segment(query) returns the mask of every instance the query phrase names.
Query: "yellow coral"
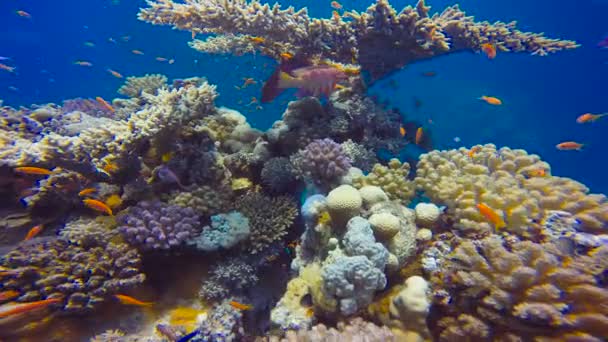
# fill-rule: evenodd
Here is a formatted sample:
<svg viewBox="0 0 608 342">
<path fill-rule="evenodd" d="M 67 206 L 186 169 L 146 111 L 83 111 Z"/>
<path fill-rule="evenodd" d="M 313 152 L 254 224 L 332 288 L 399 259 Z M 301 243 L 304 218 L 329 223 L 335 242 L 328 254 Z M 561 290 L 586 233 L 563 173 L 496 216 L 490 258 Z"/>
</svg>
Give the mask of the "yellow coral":
<svg viewBox="0 0 608 342">
<path fill-rule="evenodd" d="M 381 188 L 391 200 L 397 200 L 405 204 L 409 203 L 415 193 L 415 186 L 413 182 L 407 179 L 410 171 L 410 167 L 408 163 L 402 163 L 397 159 L 393 158 L 389 162 L 387 167 L 381 164 L 375 164 L 372 170 L 368 175 L 353 178 L 353 186 L 359 189 L 365 186 L 377 186 Z"/>
</svg>

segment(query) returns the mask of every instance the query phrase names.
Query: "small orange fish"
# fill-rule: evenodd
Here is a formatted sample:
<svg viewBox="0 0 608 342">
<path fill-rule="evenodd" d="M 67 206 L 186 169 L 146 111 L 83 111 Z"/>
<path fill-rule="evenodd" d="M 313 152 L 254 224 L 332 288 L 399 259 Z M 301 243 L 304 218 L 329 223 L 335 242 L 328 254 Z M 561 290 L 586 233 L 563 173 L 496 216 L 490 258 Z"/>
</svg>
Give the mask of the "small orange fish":
<svg viewBox="0 0 608 342">
<path fill-rule="evenodd" d="M 154 305 L 154 303 L 152 302 L 143 302 L 130 296 L 119 294 L 114 295 L 114 297 L 118 299 L 121 304 L 127 305 L 131 305 L 147 307 Z"/>
<path fill-rule="evenodd" d="M 249 103 L 249 104 L 246 105 L 248 106 L 258 103 L 258 101 L 256 97 L 251 97 L 251 99 Z"/>
<path fill-rule="evenodd" d="M 73 64 L 86 67 L 92 67 L 93 65 L 92 63 L 88 61 L 84 61 L 78 60 L 79 61 L 75 61 Z"/>
<path fill-rule="evenodd" d="M 495 97 L 487 96 L 484 95 L 477 99 L 484 101 L 489 104 L 492 105 L 502 105 L 502 101 L 499 99 Z"/>
<path fill-rule="evenodd" d="M 115 113 L 115 111 L 113 107 L 107 101 L 102 98 L 98 96 L 97 98 L 96 96 L 96 101 L 100 104 L 106 109 L 112 112 L 113 113 Z"/>
<path fill-rule="evenodd" d="M 251 37 L 250 39 L 253 43 L 260 44 L 264 43 L 265 42 L 265 38 L 261 37 Z"/>
<path fill-rule="evenodd" d="M 168 61 L 168 59 L 163 57 L 156 57 L 155 60 L 160 62 L 164 62 Z"/>
<path fill-rule="evenodd" d="M 401 136 L 404 137 L 405 137 L 405 136 L 407 133 L 406 129 L 402 126 L 401 125 L 399 131 Z"/>
<path fill-rule="evenodd" d="M 343 8 L 343 7 L 340 3 L 336 1 L 332 1 L 330 4 L 332 8 L 337 9 L 335 10 L 339 10 Z"/>
<path fill-rule="evenodd" d="M 15 172 L 23 174 L 34 175 L 49 175 L 53 173 L 53 171 L 44 168 L 24 166 L 25 167 L 18 167 L 14 169 Z"/>
<path fill-rule="evenodd" d="M 244 81 L 241 87 L 239 88 L 243 89 L 247 87 L 249 85 L 257 84 L 257 82 L 252 78 L 243 78 Z"/>
<path fill-rule="evenodd" d="M 531 170 L 525 173 L 529 177 L 545 177 L 547 174 L 546 170 L 543 168 L 539 168 L 537 169 Z"/>
<path fill-rule="evenodd" d="M 244 311 L 253 309 L 253 306 L 249 304 L 245 304 L 235 301 L 230 301 L 229 303 L 233 308 Z"/>
<path fill-rule="evenodd" d="M 118 164 L 114 162 L 106 161 L 103 166 L 102 169 L 104 171 L 109 175 L 113 173 L 116 173 L 119 169 L 119 168 Z"/>
<path fill-rule="evenodd" d="M 89 187 L 82 190 L 78 193 L 78 196 L 82 196 L 81 197 L 89 195 L 97 191 L 97 189 L 93 187 Z"/>
<path fill-rule="evenodd" d="M 24 239 L 24 241 L 30 240 L 41 232 L 43 228 L 43 225 L 37 225 L 29 230 L 29 231 Z"/>
<path fill-rule="evenodd" d="M 502 217 L 491 208 L 485 204 L 484 203 L 480 203 L 476 205 L 480 213 L 495 226 L 496 230 L 497 229 L 505 228 L 506 224 Z"/>
<path fill-rule="evenodd" d="M 51 304 L 57 303 L 61 302 L 61 299 L 55 298 L 50 298 L 52 299 L 47 299 L 39 301 L 30 302 L 22 303 L 17 304 L 8 306 L 2 306 L 0 309 L 0 318 L 4 318 L 16 314 L 18 314 L 30 311 L 47 306 Z"/>
<path fill-rule="evenodd" d="M 132 53 L 136 55 L 145 55 L 143 54 L 145 53 L 140 50 L 135 49 L 131 50 Z"/>
<path fill-rule="evenodd" d="M 576 120 L 576 122 L 580 124 L 594 122 L 602 117 L 607 116 L 608 116 L 608 113 L 598 114 L 585 113 L 585 114 L 580 115 Z"/>
<path fill-rule="evenodd" d="M 488 59 L 493 59 L 496 57 L 497 53 L 496 46 L 493 44 L 489 43 L 485 43 L 481 45 L 481 51 L 486 55 Z"/>
<path fill-rule="evenodd" d="M 479 146 L 474 146 L 469 150 L 468 154 L 469 158 L 472 158 L 475 154 L 481 150 L 481 147 Z"/>
<path fill-rule="evenodd" d="M 423 128 L 421 127 L 419 127 L 416 132 L 415 141 L 416 145 L 420 145 L 420 144 L 422 141 L 424 134 Z"/>
<path fill-rule="evenodd" d="M 4 70 L 7 71 L 11 73 L 13 73 L 15 69 L 15 67 L 11 67 L 7 65 L 0 63 L 0 70 Z"/>
<path fill-rule="evenodd" d="M 84 205 L 94 210 L 108 214 L 109 216 L 113 216 L 113 212 L 112 212 L 111 208 L 104 203 L 100 201 L 95 199 L 91 199 L 87 198 L 82 201 Z"/>
<path fill-rule="evenodd" d="M 21 10 L 17 10 L 15 13 L 21 17 L 25 18 L 30 19 L 32 18 L 31 14 L 28 13 L 28 12 Z"/>
<path fill-rule="evenodd" d="M 338 11 L 334 10 L 333 12 L 332 10 L 332 17 L 334 20 L 335 21 L 340 21 L 341 17 Z"/>
<path fill-rule="evenodd" d="M 556 145 L 556 148 L 559 150 L 574 150 L 581 151 L 584 145 L 573 141 L 565 141 L 567 142 L 563 142 Z"/>
<path fill-rule="evenodd" d="M 113 76 L 117 78 L 123 78 L 123 75 L 118 72 L 111 69 L 107 69 L 108 72 Z"/>
<path fill-rule="evenodd" d="M 294 55 L 288 52 L 284 52 L 280 54 L 280 57 L 285 60 L 289 60 L 293 58 L 294 56 Z"/>
<path fill-rule="evenodd" d="M 0 292 L 0 302 L 7 301 L 15 298 L 19 296 L 20 294 L 19 292 L 12 290 L 8 290 L 6 291 Z"/>
</svg>

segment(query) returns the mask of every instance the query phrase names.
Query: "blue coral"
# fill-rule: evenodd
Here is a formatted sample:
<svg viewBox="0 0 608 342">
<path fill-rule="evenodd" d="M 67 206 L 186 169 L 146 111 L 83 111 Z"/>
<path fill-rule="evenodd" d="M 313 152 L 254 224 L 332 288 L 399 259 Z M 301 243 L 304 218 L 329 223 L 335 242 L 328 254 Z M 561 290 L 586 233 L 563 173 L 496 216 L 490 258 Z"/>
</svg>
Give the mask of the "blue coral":
<svg viewBox="0 0 608 342">
<path fill-rule="evenodd" d="M 234 211 L 227 214 L 219 214 L 211 217 L 211 226 L 205 226 L 199 236 L 191 241 L 198 249 L 205 251 L 215 251 L 219 249 L 228 249 L 247 238 L 250 234 L 249 219 L 239 212 Z"/>
<path fill-rule="evenodd" d="M 127 242 L 132 245 L 136 246 L 143 250 L 168 250 L 181 245 L 195 237 L 198 233 L 199 229 L 199 216 L 190 208 L 183 208 L 178 206 L 166 204 L 159 201 L 143 201 L 130 209 L 128 213 L 119 218 L 119 230 Z"/>
<path fill-rule="evenodd" d="M 312 142 L 301 152 L 300 159 L 297 163 L 298 168 L 304 177 L 312 181 L 317 185 L 322 186 L 331 185 L 337 182 L 340 178 L 346 174 L 351 166 L 351 162 L 342 149 L 341 145 L 328 138 L 315 140 Z"/>
</svg>

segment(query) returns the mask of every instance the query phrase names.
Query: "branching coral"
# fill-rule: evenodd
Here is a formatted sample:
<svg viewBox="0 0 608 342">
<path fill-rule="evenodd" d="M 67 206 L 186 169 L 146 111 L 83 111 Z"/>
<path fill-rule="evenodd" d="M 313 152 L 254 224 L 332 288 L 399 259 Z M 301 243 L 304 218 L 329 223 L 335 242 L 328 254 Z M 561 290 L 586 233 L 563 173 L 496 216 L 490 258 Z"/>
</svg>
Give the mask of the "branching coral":
<svg viewBox="0 0 608 342">
<path fill-rule="evenodd" d="M 113 217 L 103 216 L 99 216 L 95 219 L 87 218 L 81 218 L 75 219 L 66 223 L 64 228 L 62 228 L 59 234 L 61 237 L 73 244 L 85 247 L 94 246 L 102 246 L 107 244 L 118 232 L 114 229 L 116 225 L 115 219 Z"/>
<path fill-rule="evenodd" d="M 351 166 L 349 158 L 344 154 L 341 145 L 327 138 L 313 141 L 303 150 L 291 158 L 295 170 L 305 179 L 323 187 L 335 185 L 341 176 L 345 175 Z"/>
<path fill-rule="evenodd" d="M 440 294 L 443 289 L 448 291 L 442 294 L 437 308 L 443 315 L 436 324 L 439 340 L 454 341 L 470 338 L 487 341 L 510 337 L 525 340 L 558 338 L 562 339 L 575 338 L 595 341 L 604 337 L 608 327 L 608 293 L 596 271 L 608 268 L 605 247 L 595 250 L 588 256 L 581 257 L 565 254 L 551 244 L 543 245 L 528 241 L 504 241 L 495 234 L 480 241 L 465 240 L 454 250 L 447 262 L 444 271 L 433 277 L 434 287 Z M 591 272 L 588 263 L 593 265 Z"/>
<path fill-rule="evenodd" d="M 118 89 L 118 93 L 124 95 L 134 98 L 137 97 L 141 97 L 143 92 L 152 95 L 156 95 L 159 89 L 167 86 L 167 77 L 163 75 L 157 74 L 148 74 L 141 77 L 136 77 L 132 76 L 127 78 L 125 84 Z"/>
<path fill-rule="evenodd" d="M 410 168 L 409 163 L 402 163 L 398 160 L 393 158 L 389 162 L 387 167 L 381 164 L 375 164 L 370 174 L 363 176 L 353 178 L 353 185 L 358 188 L 366 186 L 378 186 L 386 193 L 391 200 L 397 200 L 406 205 L 413 197 L 415 193 L 415 184 L 408 179 Z"/>
<path fill-rule="evenodd" d="M 580 229 L 589 232 L 601 232 L 608 228 L 608 201 L 604 195 L 588 194 L 588 189 L 582 184 L 570 179 L 549 175 L 549 165 L 541 160 L 537 155 L 529 155 L 523 150 L 513 150 L 505 147 L 498 150 L 494 145 L 474 146 L 471 150 L 464 149 L 444 151 L 434 151 L 421 156 L 417 169 L 416 184 L 430 198 L 436 203 L 447 205 L 447 211 L 455 220 L 455 227 L 465 234 L 474 234 L 491 232 L 496 229 L 492 222 L 482 215 L 476 206 L 482 203 L 490 208 L 505 221 L 507 231 L 526 236 L 539 235 L 542 221 L 556 210 L 568 212 L 580 221 Z"/>
<path fill-rule="evenodd" d="M 127 213 L 119 217 L 119 231 L 127 241 L 129 243 L 145 250 L 166 250 L 178 247 L 195 237 L 200 230 L 199 223 L 199 217 L 192 208 L 183 208 L 178 206 L 165 204 L 159 201 L 144 201 L 135 206 L 131 207 Z"/>
<path fill-rule="evenodd" d="M 218 187 L 212 187 L 207 185 L 203 185 L 191 191 L 181 192 L 171 196 L 170 203 L 185 208 L 191 208 L 201 215 L 214 215 L 232 209 L 233 205 L 232 200 L 234 195 L 229 187 L 220 186 Z"/>
<path fill-rule="evenodd" d="M 269 197 L 262 194 L 253 192 L 240 197 L 237 201 L 236 206 L 238 210 L 248 218 L 251 232 L 249 237 L 248 248 L 251 253 L 255 254 L 261 252 L 275 242 L 279 241 L 287 234 L 287 230 L 293 223 L 298 214 L 297 206 L 289 196 Z"/>
<path fill-rule="evenodd" d="M 379 342 L 393 342 L 398 341 L 390 329 L 385 326 L 378 326 L 370 322 L 366 322 L 361 318 L 355 318 L 345 322 L 339 322 L 336 328 L 329 328 L 322 324 L 316 325 L 309 330 L 287 331 L 284 339 L 271 338 L 270 341 L 298 342 L 311 341 L 356 341 Z"/>
<path fill-rule="evenodd" d="M 514 23 L 501 23 L 475 22 L 473 17 L 467 16 L 457 5 L 447 8 L 440 14 L 429 15 L 430 7 L 420 0 L 415 7 L 407 6 L 399 13 L 385 0 L 379 0 L 362 13 L 354 11 L 346 12 L 343 17 L 328 19 L 309 18 L 306 8 L 297 10 L 292 7 L 283 10 L 279 4 L 270 5 L 255 1 L 188 0 L 184 3 L 177 3 L 170 0 L 147 1 L 149 7 L 140 10 L 139 19 L 155 24 L 166 25 L 196 33 L 211 33 L 223 36 L 222 39 L 212 39 L 203 43 L 195 42 L 194 46 L 206 52 L 248 52 L 254 49 L 278 59 L 281 53 L 287 51 L 304 53 L 344 63 L 350 63 L 352 59 L 357 59 L 364 69 L 370 71 L 372 78 L 378 78 L 392 71 L 412 62 L 444 54 L 465 50 L 479 51 L 482 44 L 490 42 L 503 52 L 528 52 L 543 56 L 560 50 L 576 48 L 577 44 L 573 42 L 546 38 L 541 34 L 528 33 L 517 30 Z M 252 46 L 246 44 L 246 39 L 250 36 L 263 38 Z"/>
<path fill-rule="evenodd" d="M 258 282 L 258 277 L 256 274 L 256 268 L 248 264 L 244 260 L 237 258 L 230 258 L 219 262 L 214 266 L 210 272 L 210 276 L 203 281 L 203 284 L 198 295 L 207 300 L 215 300 L 227 298 L 227 297 L 241 294 L 242 291 L 254 285 Z"/>
<path fill-rule="evenodd" d="M 91 311 L 110 298 L 113 294 L 122 293 L 142 283 L 146 277 L 140 271 L 140 257 L 136 250 L 131 249 L 125 244 L 118 244 L 110 243 L 106 245 L 85 248 L 80 246 L 70 244 L 62 240 L 56 240 L 49 242 L 20 247 L 4 256 L 2 266 L 6 268 L 8 276 L 4 276 L 0 289 L 3 291 L 16 290 L 19 294 L 16 300 L 20 302 L 27 302 L 56 297 L 63 298 L 60 307 L 63 313 L 74 314 Z"/>
<path fill-rule="evenodd" d="M 288 158 L 282 157 L 274 157 L 265 162 L 264 167 L 262 168 L 260 176 L 264 185 L 274 192 L 280 193 L 288 190 L 288 187 L 294 183 L 296 179 L 292 166 Z"/>
</svg>

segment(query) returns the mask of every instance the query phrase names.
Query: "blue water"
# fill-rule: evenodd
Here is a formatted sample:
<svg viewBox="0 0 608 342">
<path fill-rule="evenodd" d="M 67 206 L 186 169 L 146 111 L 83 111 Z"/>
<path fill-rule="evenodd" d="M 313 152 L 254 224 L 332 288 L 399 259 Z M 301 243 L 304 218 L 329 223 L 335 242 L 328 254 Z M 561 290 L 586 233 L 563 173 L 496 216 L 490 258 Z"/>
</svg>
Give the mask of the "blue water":
<svg viewBox="0 0 608 342">
<path fill-rule="evenodd" d="M 552 174 L 574 178 L 586 184 L 594 192 L 608 193 L 608 180 L 605 176 L 608 120 L 586 125 L 575 124 L 576 116 L 586 112 L 599 113 L 608 111 L 606 84 L 608 77 L 608 50 L 600 50 L 595 44 L 608 33 L 608 0 L 557 1 L 539 0 L 485 1 L 461 0 L 460 7 L 479 20 L 504 21 L 519 20 L 519 29 L 545 33 L 550 37 L 577 40 L 583 47 L 544 58 L 525 54 L 500 54 L 491 62 L 481 55 L 470 53 L 455 54 L 412 65 L 393 75 L 397 88 L 383 87 L 381 81 L 369 91 L 399 108 L 410 118 L 426 122 L 440 149 L 491 142 L 498 145 L 524 149 L 539 154 L 552 165 Z M 68 98 L 101 96 L 107 99 L 119 96 L 116 91 L 123 81 L 111 76 L 105 69 L 113 69 L 126 76 L 159 73 L 167 75 L 170 79 L 203 76 L 217 86 L 221 95 L 217 104 L 239 109 L 254 126 L 265 129 L 280 117 L 288 97 L 284 96 L 259 110 L 247 105 L 253 96 L 258 97 L 261 83 L 273 71 L 274 61 L 261 56 L 205 56 L 188 47 L 190 34 L 137 21 L 136 15 L 139 7 L 145 6 L 145 1 L 83 1 L 5 0 L 0 3 L 0 55 L 13 58 L 8 64 L 17 66 L 17 74 L 0 71 L 0 97 L 6 105 L 16 106 L 60 101 Z M 554 145 L 566 140 L 575 140 L 587 145 L 583 152 L 557 151 Z M 315 1 L 309 12 L 314 16 L 330 16 L 329 1 Z M 481 95 L 497 96 L 503 100 L 503 106 L 493 107 L 476 100 Z M 348 9 L 364 9 L 369 3 L 361 0 L 345 1 L 341 3 Z M 242 90 L 235 89 L 247 76 L 258 80 L 258 84 Z M 455 2 L 438 0 L 428 2 L 438 11 Z M 72 65 L 75 60 L 89 60 L 95 65 L 89 68 Z M 176 59 L 173 65 L 156 61 L 157 56 Z M 31 20 L 15 14 L 16 9 L 31 13 Z M 398 9 L 415 1 L 392 1 Z M 423 102 L 420 110 L 413 109 L 414 96 Z M 299 0 L 283 3 L 301 6 L 312 2 Z M 425 71 L 434 71 L 438 75 L 432 78 L 420 76 Z M 144 51 L 142 56 L 131 53 L 132 48 Z M 94 47 L 84 46 L 85 41 L 94 42 Z M 122 40 L 123 35 L 132 37 L 127 43 Z M 108 38 L 116 39 L 116 44 L 109 42 Z M 453 142 L 459 136 L 461 143 Z"/>
</svg>

